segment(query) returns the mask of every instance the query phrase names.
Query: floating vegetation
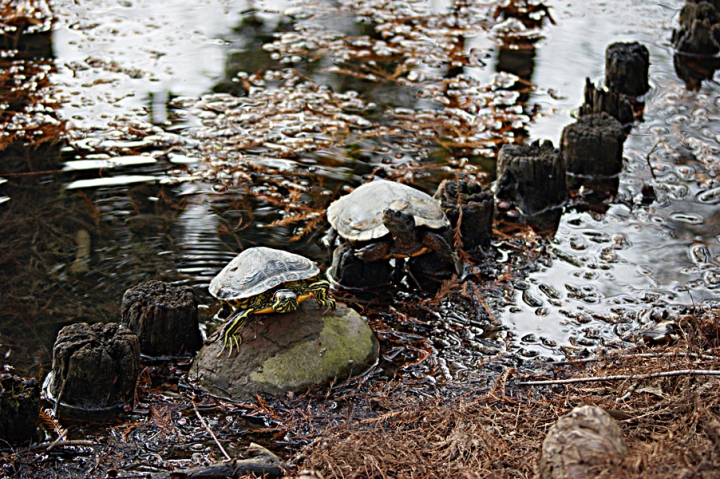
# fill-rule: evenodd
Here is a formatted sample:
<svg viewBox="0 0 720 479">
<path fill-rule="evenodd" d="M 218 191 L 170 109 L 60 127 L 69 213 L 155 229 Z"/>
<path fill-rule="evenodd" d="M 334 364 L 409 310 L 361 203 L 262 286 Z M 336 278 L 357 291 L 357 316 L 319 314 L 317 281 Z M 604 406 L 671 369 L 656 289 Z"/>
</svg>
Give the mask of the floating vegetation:
<svg viewBox="0 0 720 479">
<path fill-rule="evenodd" d="M 52 17 L 49 5 L 45 1 L 35 0 L 20 2 L 6 1 L 0 2 L 0 151 L 4 150 L 10 145 L 16 142 L 37 146 L 45 142 L 57 140 L 64 131 L 65 126 L 63 121 L 59 120 L 55 112 L 58 102 L 51 87 L 49 77 L 55 68 L 50 58 L 52 54 L 51 42 Z"/>
<path fill-rule="evenodd" d="M 279 67 L 255 73 L 239 72 L 234 80 L 246 95 L 212 94 L 199 99 L 177 98 L 170 104 L 201 123 L 182 132 L 194 145 L 179 150 L 206 159 L 200 175 L 219 191 L 237 191 L 255 198 L 260 204 L 268 203 L 283 207 L 281 217 L 269 223 L 273 226 L 299 225 L 290 238 L 301 239 L 317 226 L 325 208 L 342 184 L 361 184 L 367 174 L 375 174 L 409 183 L 428 181 L 436 185 L 442 178 L 430 179 L 433 174 L 449 169 L 458 175 L 487 179 L 477 163 L 494 158 L 500 145 L 521 140 L 535 112 L 522 103 L 521 94 L 533 87 L 508 72 L 478 76 L 473 72 L 484 66 L 482 59 L 494 46 L 489 30 L 507 15 L 495 10 L 496 3 L 456 2 L 445 11 L 433 11 L 427 4 L 378 1 L 313 3 L 285 12 L 296 21 L 291 32 L 280 32 L 263 47 Z"/>
<path fill-rule="evenodd" d="M 54 68 L 50 62 L 0 59 L 0 132 L 0 152 L 15 142 L 24 142 L 35 145 L 58 139 L 64 130 L 64 122 L 58 119 L 54 111 L 57 105 L 57 101 L 52 94 L 52 90 L 48 77 L 50 73 Z"/>
</svg>

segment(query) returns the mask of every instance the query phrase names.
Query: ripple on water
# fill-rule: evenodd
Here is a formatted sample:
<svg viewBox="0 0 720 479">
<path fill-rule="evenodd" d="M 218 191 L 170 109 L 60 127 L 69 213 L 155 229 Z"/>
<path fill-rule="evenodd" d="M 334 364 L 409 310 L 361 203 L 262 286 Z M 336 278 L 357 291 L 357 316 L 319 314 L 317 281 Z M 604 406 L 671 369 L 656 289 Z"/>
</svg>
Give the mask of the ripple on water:
<svg viewBox="0 0 720 479">
<path fill-rule="evenodd" d="M 708 270 L 703 273 L 703 282 L 705 287 L 712 290 L 717 289 L 720 285 L 720 271 L 714 269 L 712 270 Z"/>
<path fill-rule="evenodd" d="M 720 187 L 716 187 L 710 189 L 701 191 L 696 195 L 695 199 L 700 203 L 705 204 L 712 205 L 720 203 Z"/>
<path fill-rule="evenodd" d="M 677 222 L 689 224 L 694 225 L 701 225 L 705 223 L 705 221 L 703 217 L 697 214 L 679 212 L 675 212 L 670 215 L 671 219 Z"/>
</svg>

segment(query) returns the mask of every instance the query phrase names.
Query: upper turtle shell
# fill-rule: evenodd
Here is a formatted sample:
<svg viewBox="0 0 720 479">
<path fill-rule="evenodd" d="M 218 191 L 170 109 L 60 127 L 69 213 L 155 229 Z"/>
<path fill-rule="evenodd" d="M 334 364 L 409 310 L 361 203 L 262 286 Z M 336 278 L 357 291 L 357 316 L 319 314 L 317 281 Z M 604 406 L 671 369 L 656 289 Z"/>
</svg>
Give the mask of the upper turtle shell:
<svg viewBox="0 0 720 479">
<path fill-rule="evenodd" d="M 366 241 L 383 237 L 389 233 L 382 220 L 382 212 L 388 208 L 407 211 L 413 214 L 417 226 L 424 226 L 434 229 L 449 227 L 450 223 L 437 200 L 425 193 L 409 186 L 396 182 L 384 180 L 377 180 L 359 187 L 349 194 L 335 201 L 328 207 L 327 216 L 330 223 L 336 230 L 340 236 L 352 241 Z"/>
<path fill-rule="evenodd" d="M 241 299 L 251 297 L 267 291 L 283 283 L 308 279 L 318 275 L 320 271 L 314 262 L 302 256 L 284 251 L 265 247 L 252 247 L 243 251 L 228 264 L 223 269 L 210 283 L 209 292 L 218 299 L 225 300 Z"/>
</svg>

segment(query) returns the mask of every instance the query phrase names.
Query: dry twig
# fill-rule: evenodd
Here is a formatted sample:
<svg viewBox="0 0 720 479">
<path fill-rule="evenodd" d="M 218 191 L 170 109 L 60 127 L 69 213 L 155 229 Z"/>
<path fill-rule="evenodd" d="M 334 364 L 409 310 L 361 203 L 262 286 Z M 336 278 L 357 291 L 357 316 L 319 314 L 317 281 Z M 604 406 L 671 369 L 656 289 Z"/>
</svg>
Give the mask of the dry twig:
<svg viewBox="0 0 720 479">
<path fill-rule="evenodd" d="M 200 414 L 196 404 L 193 400 L 193 408 L 198 418 L 204 427 L 211 436 L 219 448 L 226 459 L 230 462 L 231 458 L 227 453 L 213 432 Z"/>
</svg>

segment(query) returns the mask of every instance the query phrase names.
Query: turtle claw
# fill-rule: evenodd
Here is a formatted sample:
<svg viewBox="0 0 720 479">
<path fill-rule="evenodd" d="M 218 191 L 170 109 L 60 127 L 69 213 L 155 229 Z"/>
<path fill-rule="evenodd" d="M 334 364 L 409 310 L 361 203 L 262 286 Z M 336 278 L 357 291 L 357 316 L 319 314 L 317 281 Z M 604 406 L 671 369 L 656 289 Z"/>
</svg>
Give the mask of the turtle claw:
<svg viewBox="0 0 720 479">
<path fill-rule="evenodd" d="M 333 297 L 319 298 L 316 297 L 316 300 L 321 307 L 324 308 L 324 312 L 325 314 L 334 312 L 336 308 L 336 302 Z"/>
<path fill-rule="evenodd" d="M 228 359 L 232 357 L 233 345 L 233 343 L 236 347 L 238 354 L 240 350 L 240 343 L 238 340 L 238 336 L 236 335 L 232 335 L 229 340 L 230 344 L 230 350 L 228 354 Z"/>
<path fill-rule="evenodd" d="M 220 357 L 227 346 L 229 345 L 229 349 L 228 358 L 232 357 L 233 348 L 234 346 L 239 353 L 240 345 L 242 341 L 238 339 L 238 335 L 234 335 L 223 338 L 223 344 L 221 349 L 215 358 L 220 358 Z"/>
</svg>

